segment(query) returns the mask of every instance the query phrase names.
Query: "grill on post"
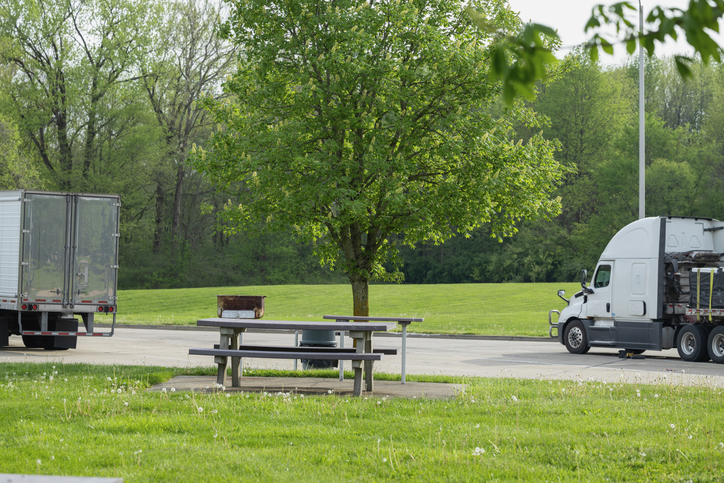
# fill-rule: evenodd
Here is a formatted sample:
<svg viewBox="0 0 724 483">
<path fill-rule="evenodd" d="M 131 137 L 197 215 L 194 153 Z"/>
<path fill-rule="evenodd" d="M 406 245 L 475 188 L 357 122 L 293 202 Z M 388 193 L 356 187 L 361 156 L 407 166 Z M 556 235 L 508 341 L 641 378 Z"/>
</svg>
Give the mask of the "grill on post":
<svg viewBox="0 0 724 483">
<path fill-rule="evenodd" d="M 264 304 L 265 296 L 224 295 L 217 295 L 217 316 L 223 318 L 253 318 L 255 319 L 262 318 L 264 314 Z"/>
</svg>

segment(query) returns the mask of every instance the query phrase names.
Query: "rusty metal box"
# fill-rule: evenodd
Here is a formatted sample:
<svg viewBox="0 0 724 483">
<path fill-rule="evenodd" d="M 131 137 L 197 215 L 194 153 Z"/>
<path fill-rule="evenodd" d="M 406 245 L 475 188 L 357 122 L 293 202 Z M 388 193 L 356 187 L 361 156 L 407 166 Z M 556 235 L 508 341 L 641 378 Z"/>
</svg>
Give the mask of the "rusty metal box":
<svg viewBox="0 0 724 483">
<path fill-rule="evenodd" d="M 265 296 L 224 295 L 217 295 L 217 316 L 225 318 L 261 318 L 264 314 L 264 306 Z"/>
</svg>

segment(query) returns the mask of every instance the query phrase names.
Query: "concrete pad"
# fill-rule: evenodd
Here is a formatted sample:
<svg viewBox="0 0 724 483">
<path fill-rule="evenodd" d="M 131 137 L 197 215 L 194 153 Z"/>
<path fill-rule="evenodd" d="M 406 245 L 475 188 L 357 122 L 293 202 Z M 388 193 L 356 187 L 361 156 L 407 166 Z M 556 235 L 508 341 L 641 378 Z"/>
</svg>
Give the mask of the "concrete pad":
<svg viewBox="0 0 724 483">
<path fill-rule="evenodd" d="M 242 377 L 240 388 L 224 387 L 224 391 L 229 393 L 240 392 L 292 392 L 297 394 L 314 395 L 336 394 L 346 396 L 352 396 L 353 390 L 353 380 L 340 381 L 336 378 L 292 377 Z M 428 383 L 407 381 L 404 385 L 397 381 L 374 381 L 374 392 L 363 391 L 362 397 L 390 397 L 439 399 L 452 398 L 465 391 L 466 385 L 462 384 Z M 216 386 L 216 376 L 177 376 L 166 382 L 154 386 L 148 390 L 154 392 L 171 391 L 171 389 L 201 392 L 214 392 L 219 390 Z"/>
<path fill-rule="evenodd" d="M 85 477 L 63 476 L 41 475 L 6 474 L 0 474 L 0 483 L 123 483 L 123 478 L 118 478 Z"/>
</svg>

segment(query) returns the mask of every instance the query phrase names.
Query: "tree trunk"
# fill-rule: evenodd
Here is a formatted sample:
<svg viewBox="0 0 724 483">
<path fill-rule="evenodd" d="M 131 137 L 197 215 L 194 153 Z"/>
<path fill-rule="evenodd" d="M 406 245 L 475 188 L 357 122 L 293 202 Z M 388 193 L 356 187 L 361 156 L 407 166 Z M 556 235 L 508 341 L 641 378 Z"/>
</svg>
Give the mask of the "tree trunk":
<svg viewBox="0 0 724 483">
<path fill-rule="evenodd" d="M 157 181 L 155 197 L 156 197 L 156 207 L 155 226 L 153 244 L 153 251 L 155 254 L 159 254 L 161 250 L 162 242 L 163 218 L 164 204 L 164 193 L 162 181 L 162 176 Z"/>
<path fill-rule="evenodd" d="M 350 281 L 352 286 L 353 296 L 353 315 L 358 316 L 369 316 L 369 279 L 358 277 L 350 277 Z"/>
<path fill-rule="evenodd" d="M 183 185 L 185 174 L 183 162 L 181 162 L 178 167 L 176 181 L 172 219 L 172 255 L 176 255 L 179 243 L 179 231 L 181 212 L 181 206 L 183 191 Z"/>
</svg>

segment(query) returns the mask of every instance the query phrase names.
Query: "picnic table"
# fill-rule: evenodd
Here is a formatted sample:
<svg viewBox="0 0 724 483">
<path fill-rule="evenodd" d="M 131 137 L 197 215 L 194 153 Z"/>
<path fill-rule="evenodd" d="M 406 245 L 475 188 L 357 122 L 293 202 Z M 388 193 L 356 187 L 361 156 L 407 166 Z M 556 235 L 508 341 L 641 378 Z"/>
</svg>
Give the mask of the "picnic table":
<svg viewBox="0 0 724 483">
<path fill-rule="evenodd" d="M 407 326 L 413 322 L 423 322 L 425 318 L 405 317 L 380 317 L 358 316 L 336 315 L 324 315 L 322 319 L 331 320 L 338 322 L 361 321 L 366 322 L 394 322 L 398 324 L 402 327 L 402 344 L 401 367 L 401 383 L 406 384 L 406 348 Z M 343 380 L 343 364 L 340 360 L 340 381 Z M 340 336 L 340 346 L 343 347 L 343 334 L 341 331 Z"/>
<path fill-rule="evenodd" d="M 351 360 L 354 370 L 354 396 L 360 396 L 362 391 L 362 374 L 364 366 L 366 390 L 373 391 L 373 362 L 381 359 L 383 354 L 373 352 L 373 333 L 392 329 L 396 324 L 380 322 L 334 322 L 285 321 L 230 318 L 209 318 L 197 320 L 198 326 L 219 328 L 220 336 L 219 348 L 191 348 L 188 354 L 214 356 L 217 367 L 217 384 L 224 385 L 228 361 L 231 357 L 232 387 L 240 387 L 242 357 L 267 358 Z M 248 329 L 258 329 L 286 331 L 323 330 L 348 331 L 350 336 L 355 342 L 355 349 L 319 347 L 291 347 L 239 345 L 239 336 Z"/>
</svg>

